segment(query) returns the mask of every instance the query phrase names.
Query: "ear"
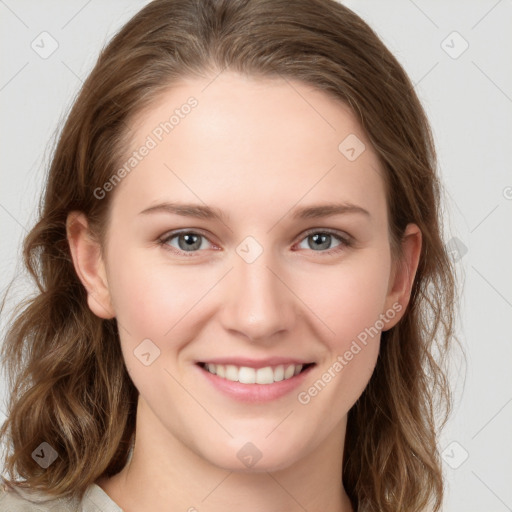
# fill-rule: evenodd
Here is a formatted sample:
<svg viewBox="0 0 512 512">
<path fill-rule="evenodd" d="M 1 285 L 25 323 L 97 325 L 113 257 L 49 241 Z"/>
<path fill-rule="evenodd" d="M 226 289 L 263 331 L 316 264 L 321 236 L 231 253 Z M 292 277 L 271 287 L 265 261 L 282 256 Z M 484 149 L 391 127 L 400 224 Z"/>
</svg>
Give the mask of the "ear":
<svg viewBox="0 0 512 512">
<path fill-rule="evenodd" d="M 87 299 L 90 310 L 97 316 L 101 318 L 108 319 L 115 317 L 114 309 L 112 305 L 110 292 L 106 275 L 105 264 L 101 255 L 100 246 L 91 234 L 86 216 L 81 212 L 73 211 L 68 214 L 66 224 L 67 237 L 76 273 L 87 291 Z"/>
<path fill-rule="evenodd" d="M 401 242 L 402 252 L 402 259 L 399 261 L 394 261 L 389 283 L 388 293 L 386 297 L 385 306 L 385 312 L 391 309 L 397 313 L 386 325 L 385 331 L 397 324 L 404 314 L 410 299 L 411 292 L 419 262 L 422 244 L 422 232 L 416 224 L 408 224 L 406 228 Z"/>
</svg>

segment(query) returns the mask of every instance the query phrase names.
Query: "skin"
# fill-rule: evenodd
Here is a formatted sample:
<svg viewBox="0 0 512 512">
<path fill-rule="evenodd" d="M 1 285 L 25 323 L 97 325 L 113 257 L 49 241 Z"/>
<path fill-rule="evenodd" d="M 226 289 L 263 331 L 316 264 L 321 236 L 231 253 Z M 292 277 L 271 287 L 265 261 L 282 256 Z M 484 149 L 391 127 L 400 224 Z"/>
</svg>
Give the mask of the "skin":
<svg viewBox="0 0 512 512">
<path fill-rule="evenodd" d="M 190 79 L 174 87 L 133 121 L 133 149 L 140 147 L 154 128 L 193 95 L 200 104 L 173 129 L 104 200 L 113 200 L 104 257 L 88 231 L 87 218 L 79 212 L 69 212 L 68 238 L 76 271 L 88 292 L 88 305 L 98 317 L 118 319 L 122 352 L 130 375 L 139 391 L 135 445 L 132 459 L 118 475 L 96 481 L 125 512 L 182 510 L 219 511 L 243 509 L 249 512 L 307 511 L 352 511 L 348 498 L 340 483 L 347 413 L 367 385 L 376 364 L 381 334 L 374 336 L 308 404 L 300 404 L 296 395 L 312 386 L 351 345 L 358 335 L 399 303 L 401 310 L 383 327 L 388 330 L 399 321 L 407 306 L 421 248 L 421 232 L 415 224 L 408 225 L 403 242 L 404 265 L 398 266 L 391 256 L 385 191 L 381 167 L 367 137 L 347 106 L 301 82 L 251 78 L 227 71 L 214 79 Z M 317 362 L 301 387 L 278 399 L 261 404 L 240 403 L 222 394 L 200 376 L 195 361 L 228 356 L 260 358 L 276 356 L 298 357 Z M 189 202 L 223 209 L 225 222 L 166 213 L 138 214 L 143 210 L 162 201 Z M 306 205 L 347 201 L 366 209 L 370 214 L 348 213 L 323 218 L 293 219 L 293 211 Z M 205 235 L 199 248 L 186 254 L 177 236 L 166 243 L 183 253 L 175 254 L 157 241 L 178 228 Z M 367 148 L 355 161 L 349 161 L 337 148 L 349 133 L 357 136 Z M 137 346 L 148 337 L 160 349 L 160 355 L 147 367 L 133 354 Z M 235 251 L 247 236 L 252 236 L 264 251 L 250 264 Z M 236 455 L 247 442 L 252 442 L 263 456 L 253 467 L 246 467 Z M 351 239 L 353 244 L 345 246 L 334 236 L 318 249 L 312 237 L 327 228 Z"/>
</svg>

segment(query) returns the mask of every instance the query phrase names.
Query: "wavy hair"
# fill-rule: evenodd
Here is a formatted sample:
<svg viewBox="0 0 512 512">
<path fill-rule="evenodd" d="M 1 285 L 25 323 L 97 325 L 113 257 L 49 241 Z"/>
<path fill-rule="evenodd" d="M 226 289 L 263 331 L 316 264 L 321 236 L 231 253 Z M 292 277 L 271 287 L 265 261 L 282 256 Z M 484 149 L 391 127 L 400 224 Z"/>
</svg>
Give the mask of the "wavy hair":
<svg viewBox="0 0 512 512">
<path fill-rule="evenodd" d="M 407 223 L 415 223 L 421 228 L 423 244 L 409 305 L 401 321 L 383 334 L 376 368 L 364 392 L 349 412 L 344 452 L 342 481 L 355 509 L 361 512 L 413 512 L 441 506 L 444 486 L 437 438 L 449 415 L 452 399 L 445 366 L 454 335 L 455 272 L 443 241 L 441 209 L 442 188 L 437 175 L 436 153 L 428 121 L 408 75 L 375 33 L 358 15 L 334 0 L 154 0 L 133 17 L 108 43 L 78 94 L 61 131 L 52 156 L 38 212 L 38 220 L 23 242 L 23 262 L 39 290 L 19 304 L 10 319 L 1 354 L 7 372 L 10 395 L 6 420 L 0 432 L 9 449 L 4 461 L 11 483 L 43 490 L 52 495 L 82 497 L 87 487 L 99 478 L 117 473 L 126 465 L 134 439 L 138 392 L 127 372 L 120 347 L 116 319 L 99 319 L 88 309 L 86 292 L 75 271 L 66 235 L 66 217 L 72 209 L 84 212 L 96 237 L 103 245 L 112 193 L 100 201 L 93 193 L 115 173 L 129 145 L 130 122 L 183 77 L 207 77 L 229 69 L 253 77 L 277 77 L 304 82 L 349 106 L 365 131 L 383 167 L 393 256 L 400 259 L 400 241 Z M 46 470 L 35 462 L 31 453 L 46 440 L 60 455 Z"/>
</svg>

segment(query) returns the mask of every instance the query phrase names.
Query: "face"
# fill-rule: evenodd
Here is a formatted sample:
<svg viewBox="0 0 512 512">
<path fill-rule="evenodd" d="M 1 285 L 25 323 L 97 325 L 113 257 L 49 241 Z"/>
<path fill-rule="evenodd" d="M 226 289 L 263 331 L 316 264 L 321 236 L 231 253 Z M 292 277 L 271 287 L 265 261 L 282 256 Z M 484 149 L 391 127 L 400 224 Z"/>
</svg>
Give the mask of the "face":
<svg viewBox="0 0 512 512">
<path fill-rule="evenodd" d="M 137 152 L 137 162 L 111 193 L 112 200 L 103 265 L 106 301 L 89 299 L 90 308 L 100 317 L 116 316 L 123 354 L 131 378 L 140 392 L 139 411 L 160 435 L 180 442 L 201 458 L 226 469 L 242 469 L 261 456 L 253 470 L 275 470 L 292 464 L 323 444 L 340 446 L 348 411 L 366 387 L 377 361 L 381 331 L 394 326 L 402 314 L 390 248 L 385 190 L 381 167 L 366 137 L 350 110 L 324 93 L 299 82 L 249 78 L 226 72 L 213 81 L 196 79 L 179 83 L 134 121 L 131 150 Z M 177 109 L 171 130 L 165 123 Z"/>
</svg>

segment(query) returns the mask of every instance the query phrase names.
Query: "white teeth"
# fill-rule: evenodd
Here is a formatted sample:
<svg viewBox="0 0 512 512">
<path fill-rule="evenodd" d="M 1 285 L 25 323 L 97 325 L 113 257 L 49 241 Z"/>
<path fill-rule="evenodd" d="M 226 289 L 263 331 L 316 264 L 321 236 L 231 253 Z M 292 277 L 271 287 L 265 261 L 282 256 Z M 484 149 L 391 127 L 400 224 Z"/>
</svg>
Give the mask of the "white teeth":
<svg viewBox="0 0 512 512">
<path fill-rule="evenodd" d="M 256 371 L 254 368 L 244 367 L 240 367 L 238 371 L 238 378 L 234 379 L 227 379 L 229 380 L 238 381 L 241 383 L 248 384 L 252 384 L 256 383 Z"/>
<path fill-rule="evenodd" d="M 270 384 L 274 382 L 274 373 L 271 367 L 265 367 L 257 370 L 256 369 L 255 377 L 255 381 L 260 384 Z"/>
<path fill-rule="evenodd" d="M 274 381 L 279 382 L 277 381 L 282 381 L 284 378 L 284 369 L 283 365 L 281 365 L 275 368 L 273 373 L 274 375 Z"/>
<path fill-rule="evenodd" d="M 239 375 L 238 368 L 233 365 L 226 365 L 225 370 L 225 378 L 232 381 L 236 381 L 239 379 Z"/>
<path fill-rule="evenodd" d="M 205 369 L 211 373 L 231 381 L 246 384 L 270 384 L 288 379 L 300 373 L 303 368 L 301 364 L 297 365 L 291 364 L 286 366 L 282 365 L 274 367 L 267 367 L 256 369 L 249 367 L 239 367 L 232 365 L 211 364 L 205 364 Z"/>
<path fill-rule="evenodd" d="M 284 373 L 284 378 L 285 380 L 292 377 L 294 374 L 295 370 L 295 366 L 293 365 L 289 365 L 286 369 Z"/>
</svg>

